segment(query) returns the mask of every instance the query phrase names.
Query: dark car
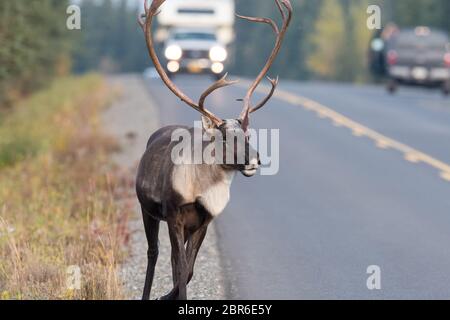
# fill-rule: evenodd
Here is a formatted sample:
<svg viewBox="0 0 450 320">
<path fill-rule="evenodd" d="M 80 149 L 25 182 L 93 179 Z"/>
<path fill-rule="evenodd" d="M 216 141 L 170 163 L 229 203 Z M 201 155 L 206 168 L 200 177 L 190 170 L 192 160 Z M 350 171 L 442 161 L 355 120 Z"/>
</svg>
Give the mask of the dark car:
<svg viewBox="0 0 450 320">
<path fill-rule="evenodd" d="M 389 78 L 388 85 L 388 90 L 393 93 L 397 90 L 399 83 L 406 84 L 429 86 L 440 86 L 447 96 L 450 92 L 450 43 L 447 34 L 443 32 L 425 27 L 418 27 L 414 29 L 406 29 L 399 32 L 387 43 L 386 50 L 387 74 Z"/>
</svg>

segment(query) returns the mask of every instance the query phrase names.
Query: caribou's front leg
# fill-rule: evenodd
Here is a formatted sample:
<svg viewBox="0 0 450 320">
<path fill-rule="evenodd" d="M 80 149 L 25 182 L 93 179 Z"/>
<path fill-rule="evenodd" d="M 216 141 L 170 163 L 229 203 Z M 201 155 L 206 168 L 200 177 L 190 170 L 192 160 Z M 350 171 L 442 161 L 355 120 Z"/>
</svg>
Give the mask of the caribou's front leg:
<svg viewBox="0 0 450 320">
<path fill-rule="evenodd" d="M 184 239 L 184 218 L 179 214 L 174 218 L 168 219 L 169 234 L 172 248 L 172 262 L 173 274 L 176 274 L 176 278 L 174 278 L 174 289 L 168 295 L 161 298 L 163 300 L 170 300 L 174 299 L 183 300 L 187 300 L 187 284 L 189 272 Z"/>
<path fill-rule="evenodd" d="M 189 240 L 187 246 L 187 256 L 188 258 L 189 270 L 188 282 L 189 284 L 193 276 L 195 263 L 199 250 L 201 246 L 206 235 L 209 222 L 208 220 L 200 229 L 195 232 Z"/>
<path fill-rule="evenodd" d="M 171 262 L 172 270 L 173 288 L 169 293 L 161 297 L 159 300 L 176 300 L 178 297 L 178 291 L 179 293 L 178 286 L 178 275 L 175 257 L 175 256 L 172 249 Z"/>
<path fill-rule="evenodd" d="M 208 222 L 203 226 L 190 237 L 187 244 L 187 259 L 188 263 L 189 273 L 187 284 L 189 284 L 192 279 L 194 270 L 195 262 L 200 248 L 206 235 L 209 222 Z M 165 296 L 160 299 L 162 300 L 173 300 L 177 297 L 178 293 L 178 280 L 174 277 L 174 287 L 170 293 Z"/>
</svg>

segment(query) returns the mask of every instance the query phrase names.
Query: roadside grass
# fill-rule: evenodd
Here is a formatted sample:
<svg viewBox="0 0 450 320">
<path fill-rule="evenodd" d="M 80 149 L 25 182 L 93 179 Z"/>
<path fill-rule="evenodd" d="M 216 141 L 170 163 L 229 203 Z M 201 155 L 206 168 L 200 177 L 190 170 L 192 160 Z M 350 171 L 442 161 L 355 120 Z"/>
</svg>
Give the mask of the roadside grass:
<svg viewBox="0 0 450 320">
<path fill-rule="evenodd" d="M 99 120 L 100 111 L 110 102 L 109 92 L 102 78 L 96 74 L 87 76 L 58 79 L 51 87 L 31 97 L 18 105 L 0 121 L 0 299 L 122 299 L 124 295 L 117 272 L 117 266 L 124 257 L 123 247 L 128 237 L 126 225 L 130 209 L 121 204 L 122 190 L 128 190 L 128 181 L 117 173 L 117 169 L 110 163 L 109 156 L 117 147 L 116 142 L 102 133 Z M 76 276 L 79 267 L 81 277 Z"/>
</svg>

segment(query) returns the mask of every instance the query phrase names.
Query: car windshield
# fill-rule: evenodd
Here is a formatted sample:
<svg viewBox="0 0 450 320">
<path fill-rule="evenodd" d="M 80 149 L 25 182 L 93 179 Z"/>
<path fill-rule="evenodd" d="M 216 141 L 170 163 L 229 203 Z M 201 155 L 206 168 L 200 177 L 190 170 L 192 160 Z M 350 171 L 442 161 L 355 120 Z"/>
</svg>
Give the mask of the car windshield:
<svg viewBox="0 0 450 320">
<path fill-rule="evenodd" d="M 211 33 L 197 32 L 179 32 L 181 33 L 176 33 L 173 37 L 173 39 L 178 40 L 199 40 L 213 41 L 217 40 L 215 34 Z"/>
</svg>

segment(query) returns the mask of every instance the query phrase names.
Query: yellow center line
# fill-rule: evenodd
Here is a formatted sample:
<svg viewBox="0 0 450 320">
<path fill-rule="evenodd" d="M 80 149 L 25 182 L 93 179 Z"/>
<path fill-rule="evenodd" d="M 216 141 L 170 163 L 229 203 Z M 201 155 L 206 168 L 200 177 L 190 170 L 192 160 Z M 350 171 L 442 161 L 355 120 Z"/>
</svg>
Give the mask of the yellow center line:
<svg viewBox="0 0 450 320">
<path fill-rule="evenodd" d="M 299 106 L 309 111 L 315 112 L 320 119 L 330 119 L 335 126 L 340 127 L 345 127 L 351 130 L 352 134 L 357 137 L 366 137 L 374 141 L 377 147 L 384 150 L 391 149 L 396 150 L 402 153 L 406 161 L 413 163 L 424 163 L 436 169 L 440 172 L 440 177 L 445 180 L 450 182 L 450 165 L 427 154 L 412 147 L 388 137 L 361 124 L 315 101 L 299 95 L 294 94 L 284 90 L 277 90 L 274 95 L 277 99 Z M 256 91 L 265 94 L 271 89 L 268 86 L 262 85 Z M 240 86 L 245 87 L 247 84 L 242 83 Z"/>
</svg>

